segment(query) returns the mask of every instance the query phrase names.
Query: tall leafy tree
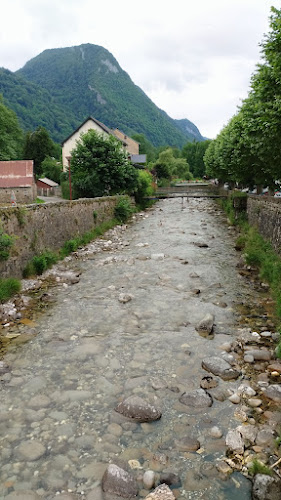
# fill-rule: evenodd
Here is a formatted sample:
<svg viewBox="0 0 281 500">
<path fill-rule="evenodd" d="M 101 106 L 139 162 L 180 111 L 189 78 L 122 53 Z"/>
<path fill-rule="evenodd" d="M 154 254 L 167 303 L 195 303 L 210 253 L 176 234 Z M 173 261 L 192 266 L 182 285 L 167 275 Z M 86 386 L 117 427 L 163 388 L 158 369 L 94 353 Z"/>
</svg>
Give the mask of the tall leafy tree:
<svg viewBox="0 0 281 500">
<path fill-rule="evenodd" d="M 230 180 L 249 186 L 255 184 L 260 187 L 266 185 L 273 188 L 276 180 L 281 179 L 281 143 L 280 139 L 281 121 L 281 10 L 272 7 L 270 21 L 270 31 L 261 44 L 262 50 L 263 63 L 258 65 L 255 73 L 252 77 L 249 95 L 243 102 L 238 112 L 216 138 L 214 145 L 210 145 L 205 155 L 205 161 L 208 172 L 219 179 Z"/>
<path fill-rule="evenodd" d="M 191 173 L 196 177 L 202 177 L 206 174 L 206 169 L 203 158 L 206 151 L 211 141 L 209 140 L 199 142 L 197 141 L 191 142 L 187 142 L 184 146 L 182 150 L 182 155 L 186 160 L 189 165 Z"/>
<path fill-rule="evenodd" d="M 15 113 L 4 105 L 3 99 L 0 93 L 0 160 L 11 160 L 20 159 L 21 155 L 23 135 L 22 131 L 19 125 L 17 117 Z"/>
<path fill-rule="evenodd" d="M 136 170 L 128 159 L 127 155 L 123 149 L 120 141 L 112 136 L 105 137 L 93 130 L 89 130 L 86 134 L 84 134 L 74 150 L 72 151 L 71 166 L 72 182 L 78 196 L 93 197 L 123 193 L 132 194 L 137 186 L 137 174 Z"/>
<path fill-rule="evenodd" d="M 39 177 L 43 174 L 43 170 L 42 163 L 46 157 L 53 157 L 57 152 L 57 148 L 55 144 L 50 137 L 48 131 L 43 127 L 39 127 L 33 132 L 28 132 L 25 137 L 23 155 L 24 153 L 24 159 L 30 159 L 34 160 L 34 170 L 37 177 Z"/>
</svg>

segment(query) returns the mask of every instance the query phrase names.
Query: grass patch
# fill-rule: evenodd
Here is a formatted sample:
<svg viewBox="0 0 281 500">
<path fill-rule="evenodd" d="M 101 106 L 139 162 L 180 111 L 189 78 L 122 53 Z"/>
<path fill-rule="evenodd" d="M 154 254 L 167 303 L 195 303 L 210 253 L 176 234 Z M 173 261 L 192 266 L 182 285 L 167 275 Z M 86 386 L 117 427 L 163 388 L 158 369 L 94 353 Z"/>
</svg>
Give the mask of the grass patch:
<svg viewBox="0 0 281 500">
<path fill-rule="evenodd" d="M 6 279 L 0 279 L 0 302 L 3 302 L 8 300 L 13 296 L 20 291 L 21 287 L 21 285 L 20 281 L 14 278 L 8 278 Z"/>
<path fill-rule="evenodd" d="M 249 467 L 248 471 L 250 475 L 254 476 L 257 474 L 264 474 L 272 476 L 273 474 L 272 469 L 260 462 L 256 459 L 254 459 L 251 466 Z"/>
<path fill-rule="evenodd" d="M 45 201 L 41 199 L 38 197 L 37 197 L 35 201 L 35 203 L 40 204 L 45 203 Z"/>
</svg>

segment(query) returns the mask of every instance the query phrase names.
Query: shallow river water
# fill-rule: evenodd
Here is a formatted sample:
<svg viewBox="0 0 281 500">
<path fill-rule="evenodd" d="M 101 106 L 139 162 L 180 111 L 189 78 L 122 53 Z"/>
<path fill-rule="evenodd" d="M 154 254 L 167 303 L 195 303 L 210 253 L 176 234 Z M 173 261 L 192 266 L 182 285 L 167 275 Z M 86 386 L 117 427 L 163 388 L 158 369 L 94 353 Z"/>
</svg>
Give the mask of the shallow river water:
<svg viewBox="0 0 281 500">
<path fill-rule="evenodd" d="M 234 239 L 223 216 L 212 201 L 171 199 L 160 202 L 128 226 L 117 246 L 112 232 L 104 251 L 92 252 L 90 244 L 88 255 L 77 261 L 82 270 L 80 282 L 72 286 L 56 288 L 56 303 L 37 319 L 37 337 L 28 343 L 10 347 L 4 358 L 12 370 L 3 376 L 1 384 L 0 418 L 1 442 L 0 499 L 17 498 L 13 492 L 25 490 L 35 492 L 29 500 L 60 498 L 62 492 L 68 492 L 69 498 L 101 500 L 101 478 L 107 464 L 120 459 L 139 467 L 139 475 L 148 469 L 158 471 L 172 471 L 180 476 L 182 485 L 178 490 L 179 500 L 197 498 L 225 500 L 250 498 L 250 482 L 237 472 L 224 480 L 215 469 L 216 461 L 225 454 L 225 433 L 237 424 L 234 418 L 235 406 L 227 399 L 222 402 L 214 399 L 212 407 L 197 411 L 180 403 L 179 398 L 184 391 L 199 388 L 202 377 L 208 374 L 200 367 L 203 356 L 221 353 L 220 345 L 234 338 L 239 325 L 235 305 L 253 299 L 254 292 L 237 272 L 238 257 L 233 245 Z M 123 397 L 137 394 L 162 408 L 162 418 L 155 423 L 135 424 L 125 419 L 113 410 Z M 195 326 L 207 312 L 215 315 L 215 333 L 213 338 L 204 338 L 197 333 Z M 199 440 L 200 448 L 196 453 L 182 450 L 181 441 L 187 435 Z M 217 440 L 210 435 L 210 429 L 217 425 L 224 434 Z M 235 388 L 240 382 L 220 382 L 220 390 Z M 121 293 L 130 294 L 131 300 L 125 304 L 119 301 Z M 197 243 L 206 243 L 208 247 L 198 247 Z"/>
</svg>

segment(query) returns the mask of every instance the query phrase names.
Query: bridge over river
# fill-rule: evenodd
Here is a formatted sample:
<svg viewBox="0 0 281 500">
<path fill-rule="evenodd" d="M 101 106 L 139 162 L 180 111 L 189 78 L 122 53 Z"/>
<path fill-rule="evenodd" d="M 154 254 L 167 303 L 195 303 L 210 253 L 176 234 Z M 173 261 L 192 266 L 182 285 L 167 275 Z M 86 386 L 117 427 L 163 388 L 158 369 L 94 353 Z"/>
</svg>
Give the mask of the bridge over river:
<svg viewBox="0 0 281 500">
<path fill-rule="evenodd" d="M 36 292 L 41 306 L 48 301 L 54 302 L 43 312 L 35 314 L 34 323 L 24 319 L 24 309 L 19 327 L 4 328 L 6 335 L 6 349 L 1 366 L 1 382 L 0 427 L 1 437 L 0 500 L 121 500 L 132 496 L 109 493 L 102 492 L 102 477 L 110 462 L 128 470 L 132 476 L 137 500 L 146 497 L 153 486 L 166 481 L 172 483 L 177 500 L 250 500 L 252 482 L 237 471 L 230 475 L 221 472 L 229 467 L 222 461 L 226 452 L 225 436 L 243 422 L 249 414 L 228 399 L 236 391 L 244 379 L 226 381 L 219 377 L 213 377 L 201 366 L 205 356 L 217 356 L 232 370 L 228 360 L 239 370 L 236 352 L 228 353 L 240 327 L 244 327 L 242 306 L 252 313 L 253 328 L 267 329 L 270 319 L 265 309 L 262 294 L 247 283 L 236 268 L 239 258 L 234 248 L 234 237 L 223 215 L 212 199 L 194 197 L 187 202 L 176 199 L 162 200 L 146 212 L 135 216 L 129 226 L 112 229 L 105 237 L 93 242 L 58 266 L 81 271 L 80 278 L 65 284 L 60 277 L 56 286 Z M 115 410 L 119 403 L 133 395 L 145 400 L 145 408 L 151 416 L 151 404 L 163 415 L 155 422 L 127 418 Z M 214 331 L 209 335 L 197 333 L 196 326 L 207 315 L 214 316 Z M 245 426 L 254 429 L 256 410 L 249 409 L 251 420 Z M 188 188 L 199 195 L 198 186 Z M 210 186 L 199 186 L 207 192 Z M 209 388 L 206 393 L 200 386 Z"/>
<path fill-rule="evenodd" d="M 150 197 L 150 199 L 155 199 L 178 198 L 213 198 L 211 199 L 219 198 L 223 198 L 227 197 L 227 192 L 224 193 L 219 191 L 213 184 L 206 182 L 190 182 L 188 183 L 184 183 L 178 184 L 174 186 L 164 187 L 159 187 L 153 197 Z"/>
</svg>

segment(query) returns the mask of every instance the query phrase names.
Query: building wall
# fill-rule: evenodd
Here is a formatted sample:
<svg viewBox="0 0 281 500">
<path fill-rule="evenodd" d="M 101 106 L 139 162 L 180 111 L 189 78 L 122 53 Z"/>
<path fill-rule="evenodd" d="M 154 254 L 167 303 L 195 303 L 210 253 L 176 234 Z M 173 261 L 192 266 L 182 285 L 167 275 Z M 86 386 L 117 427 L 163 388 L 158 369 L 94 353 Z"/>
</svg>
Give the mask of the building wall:
<svg viewBox="0 0 281 500">
<path fill-rule="evenodd" d="M 25 204 L 29 204 L 35 201 L 37 196 L 37 188 L 35 182 L 32 186 L 13 188 L 0 188 L 0 205 L 6 204 L 9 206 L 12 202 L 12 195 L 14 194 L 16 199 L 16 203 Z"/>
<path fill-rule="evenodd" d="M 11 250 L 11 254 L 8 260 L 0 263 L 0 277 L 22 277 L 22 272 L 26 265 L 33 257 L 46 249 L 55 251 L 62 247 L 65 241 L 69 240 L 90 230 L 100 223 L 113 218 L 114 214 L 114 210 L 118 197 L 102 197 L 104 198 L 84 199 L 72 201 L 65 201 L 54 203 L 31 205 L 24 207 L 18 207 L 0 208 L 0 224 L 4 232 L 15 236 L 15 241 Z"/>
<path fill-rule="evenodd" d="M 77 140 L 78 142 L 82 133 L 85 133 L 92 129 L 95 130 L 105 136 L 109 135 L 100 127 L 93 121 L 89 119 L 86 123 L 84 123 L 82 127 L 69 138 L 63 145 L 62 149 L 62 153 L 63 171 L 66 171 L 68 167 L 68 160 L 67 158 L 71 156 L 71 152 L 76 146 Z"/>
<path fill-rule="evenodd" d="M 281 199 L 270 197 L 252 196 L 248 196 L 247 205 L 247 210 L 248 220 L 251 225 L 257 226 L 260 233 L 264 238 L 270 241 L 273 247 L 278 254 L 281 255 Z"/>
<path fill-rule="evenodd" d="M 120 139 L 121 140 L 127 143 L 127 145 L 125 148 L 128 153 L 133 154 L 139 154 L 139 143 L 137 142 L 133 139 L 126 135 L 117 128 L 117 129 L 114 130 L 114 135 Z"/>
</svg>

